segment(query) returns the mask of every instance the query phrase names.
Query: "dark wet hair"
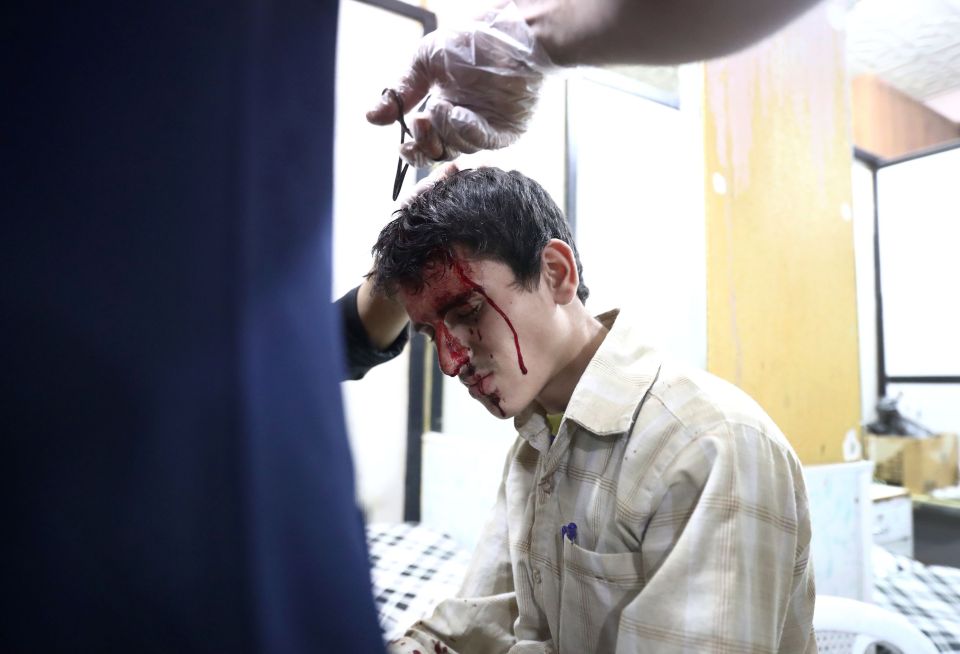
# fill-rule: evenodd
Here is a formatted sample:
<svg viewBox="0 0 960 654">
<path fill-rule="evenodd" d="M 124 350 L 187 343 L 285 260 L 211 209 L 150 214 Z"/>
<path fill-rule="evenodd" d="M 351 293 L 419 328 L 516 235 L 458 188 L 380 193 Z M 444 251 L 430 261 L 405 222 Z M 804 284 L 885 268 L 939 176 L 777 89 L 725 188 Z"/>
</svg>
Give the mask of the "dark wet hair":
<svg viewBox="0 0 960 654">
<path fill-rule="evenodd" d="M 454 245 L 466 247 L 474 256 L 503 262 L 511 269 L 522 289 L 531 290 L 539 285 L 542 251 L 550 239 L 556 238 L 567 243 L 573 251 L 579 280 L 577 295 L 583 303 L 590 293 L 583 281 L 582 265 L 569 226 L 557 205 L 538 183 L 516 171 L 507 172 L 493 167 L 460 171 L 441 180 L 394 213 L 395 217 L 381 232 L 373 250 L 375 261 L 371 274 L 377 287 L 393 294 L 399 286 L 417 293 L 424 287 L 424 267 L 438 260 L 452 260 Z"/>
</svg>

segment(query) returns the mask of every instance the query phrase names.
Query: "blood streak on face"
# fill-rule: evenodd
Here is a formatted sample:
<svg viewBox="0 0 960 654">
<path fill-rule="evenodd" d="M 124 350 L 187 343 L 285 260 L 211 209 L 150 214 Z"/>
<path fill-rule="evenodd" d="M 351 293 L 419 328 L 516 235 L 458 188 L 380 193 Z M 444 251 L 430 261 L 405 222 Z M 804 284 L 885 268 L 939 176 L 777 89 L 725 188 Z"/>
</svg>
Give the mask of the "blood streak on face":
<svg viewBox="0 0 960 654">
<path fill-rule="evenodd" d="M 517 332 L 512 323 L 503 310 L 488 296 L 483 287 L 468 277 L 459 260 L 454 260 L 452 264 L 458 276 L 464 284 L 484 297 L 491 307 L 503 318 L 513 335 L 520 370 L 524 375 L 528 372 L 524 364 L 518 336 Z"/>
<path fill-rule="evenodd" d="M 497 395 L 490 395 L 489 398 L 494 404 L 502 417 L 506 417 L 506 414 L 501 405 L 502 399 Z"/>
</svg>

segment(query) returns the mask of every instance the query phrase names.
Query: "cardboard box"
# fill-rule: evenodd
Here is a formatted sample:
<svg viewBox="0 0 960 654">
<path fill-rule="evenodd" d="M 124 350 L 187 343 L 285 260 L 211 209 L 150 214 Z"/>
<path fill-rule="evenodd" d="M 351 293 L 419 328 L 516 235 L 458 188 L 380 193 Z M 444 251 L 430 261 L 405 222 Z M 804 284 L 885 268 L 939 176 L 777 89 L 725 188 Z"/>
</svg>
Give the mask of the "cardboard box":
<svg viewBox="0 0 960 654">
<path fill-rule="evenodd" d="M 888 483 L 906 487 L 914 494 L 927 494 L 933 489 L 957 485 L 958 481 L 958 444 L 957 433 L 942 433 L 924 438 L 891 435 L 883 436 L 865 434 L 865 450 L 867 458 L 875 462 L 875 477 Z"/>
</svg>

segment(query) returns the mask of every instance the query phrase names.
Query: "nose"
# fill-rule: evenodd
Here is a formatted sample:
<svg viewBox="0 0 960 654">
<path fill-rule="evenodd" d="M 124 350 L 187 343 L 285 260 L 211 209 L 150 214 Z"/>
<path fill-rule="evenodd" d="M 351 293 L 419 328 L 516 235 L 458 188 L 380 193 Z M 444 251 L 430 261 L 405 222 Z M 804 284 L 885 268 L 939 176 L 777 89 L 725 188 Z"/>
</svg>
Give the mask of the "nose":
<svg viewBox="0 0 960 654">
<path fill-rule="evenodd" d="M 462 368 L 469 363 L 470 356 L 468 348 L 447 329 L 445 327 L 438 331 L 436 342 L 439 364 L 442 372 L 446 375 L 453 377 L 457 376 Z"/>
</svg>

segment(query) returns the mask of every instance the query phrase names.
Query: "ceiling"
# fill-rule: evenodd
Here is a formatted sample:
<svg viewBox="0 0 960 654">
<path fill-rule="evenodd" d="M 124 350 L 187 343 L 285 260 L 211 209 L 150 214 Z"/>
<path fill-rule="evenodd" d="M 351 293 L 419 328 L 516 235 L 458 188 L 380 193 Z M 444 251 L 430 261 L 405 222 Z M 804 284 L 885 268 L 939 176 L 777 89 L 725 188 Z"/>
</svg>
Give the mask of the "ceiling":
<svg viewBox="0 0 960 654">
<path fill-rule="evenodd" d="M 848 59 L 851 75 L 871 73 L 890 85 L 956 122 L 960 122 L 960 0 L 858 0 L 850 8 L 846 22 Z"/>
</svg>

